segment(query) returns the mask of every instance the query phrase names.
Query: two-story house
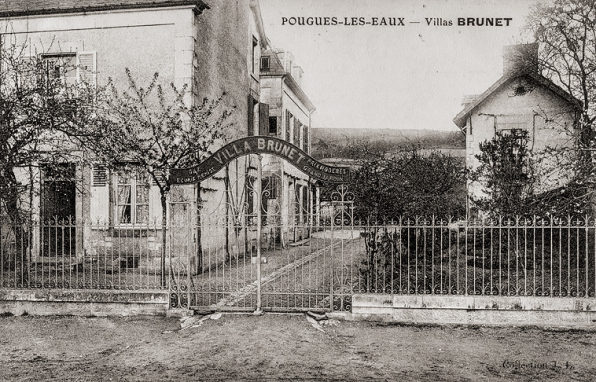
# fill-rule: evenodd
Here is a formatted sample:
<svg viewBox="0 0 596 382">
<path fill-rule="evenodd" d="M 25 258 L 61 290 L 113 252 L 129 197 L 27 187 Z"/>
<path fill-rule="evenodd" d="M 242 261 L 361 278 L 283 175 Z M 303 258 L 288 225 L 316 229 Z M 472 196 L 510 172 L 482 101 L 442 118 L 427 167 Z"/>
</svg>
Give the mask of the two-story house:
<svg viewBox="0 0 596 382">
<path fill-rule="evenodd" d="M 3 38 L 9 38 L 27 47 L 25 55 L 41 55 L 45 58 L 66 61 L 86 70 L 73 71 L 74 76 L 85 76 L 89 83 L 103 85 L 110 77 L 117 87 L 125 88 L 128 83 L 124 68 L 129 68 L 137 83 L 147 83 L 157 71 L 161 84 L 189 85 L 193 92 L 187 103 L 199 102 L 205 97 L 213 99 L 224 94 L 224 107 L 234 110 L 231 117 L 232 130 L 225 133 L 229 140 L 256 133 L 258 129 L 260 109 L 260 56 L 267 43 L 257 0 L 220 1 L 184 0 L 155 1 L 151 0 L 67 0 L 46 0 L 31 2 L 8 0 L 0 4 L 0 29 Z M 69 228 L 70 236 L 60 236 L 61 245 L 49 230 L 35 229 L 30 251 L 32 257 L 62 254 L 93 257 L 99 251 L 127 252 L 131 247 L 144 254 L 151 268 L 151 259 L 160 249 L 159 232 L 148 233 L 143 237 L 134 229 L 157 224 L 159 231 L 162 217 L 158 188 L 142 175 L 122 176 L 100 167 L 75 167 L 65 164 L 65 171 L 72 173 L 73 182 L 61 182 L 58 187 L 49 172 L 42 171 L 32 180 L 38 192 L 31 194 L 32 218 L 40 223 L 49 218 L 74 219 L 77 226 Z M 197 221 L 198 203 L 202 205 L 200 214 L 225 213 L 226 183 L 221 176 L 206 180 L 200 185 L 181 186 L 171 193 L 167 213 L 170 220 L 180 219 L 190 225 Z M 247 156 L 229 168 L 229 178 L 241 180 L 232 186 L 243 190 L 245 175 L 251 165 Z M 213 246 L 225 243 L 222 236 L 203 231 L 198 235 L 214 238 Z M 198 233 L 188 231 L 178 242 L 196 242 Z M 96 228 L 104 224 L 111 232 Z"/>
<path fill-rule="evenodd" d="M 260 78 L 261 84 L 261 102 L 268 106 L 268 121 L 263 121 L 261 135 L 275 136 L 291 143 L 310 154 L 312 115 L 316 109 L 301 87 L 303 72 L 302 68 L 296 65 L 294 57 L 290 52 L 274 48 L 267 48 L 261 54 Z M 263 204 L 269 223 L 285 227 L 282 240 L 295 241 L 305 238 L 308 232 L 303 228 L 312 217 L 316 193 L 313 182 L 301 171 L 277 157 L 268 156 L 264 162 L 264 173 L 265 179 L 264 188 L 266 197 Z"/>
<path fill-rule="evenodd" d="M 516 130 L 526 130 L 529 137 L 528 147 L 539 159 L 535 192 L 544 192 L 560 186 L 568 181 L 569 174 L 562 171 L 557 158 L 541 155 L 547 147 L 573 147 L 575 143 L 575 125 L 579 103 L 574 97 L 551 81 L 540 74 L 537 63 L 538 53 L 538 44 L 524 44 L 503 47 L 503 76 L 480 95 L 464 96 L 462 103 L 464 109 L 454 118 L 454 122 L 466 136 L 466 163 L 468 168 L 475 169 L 479 164 L 476 156 L 480 151 L 480 144 L 493 138 L 497 132 L 507 133 Z M 483 196 L 483 186 L 480 182 L 468 184 L 468 195 L 474 197 Z"/>
</svg>

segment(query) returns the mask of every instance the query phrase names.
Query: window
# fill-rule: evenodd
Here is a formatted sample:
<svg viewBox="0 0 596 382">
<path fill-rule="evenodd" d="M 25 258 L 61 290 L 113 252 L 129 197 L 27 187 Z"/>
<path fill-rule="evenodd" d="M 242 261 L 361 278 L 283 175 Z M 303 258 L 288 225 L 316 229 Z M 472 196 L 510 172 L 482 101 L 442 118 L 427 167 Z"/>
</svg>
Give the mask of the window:
<svg viewBox="0 0 596 382">
<path fill-rule="evenodd" d="M 288 142 L 290 142 L 291 132 L 292 118 L 293 120 L 292 114 L 288 111 L 286 111 L 286 115 L 285 134 L 285 140 Z"/>
<path fill-rule="evenodd" d="M 57 83 L 65 86 L 74 84 L 77 78 L 77 72 L 76 67 L 77 65 L 76 52 L 67 52 L 63 53 L 54 53 L 42 54 L 41 58 L 43 65 L 43 73 L 40 74 L 49 87 Z"/>
<path fill-rule="evenodd" d="M 269 117 L 269 132 L 268 130 L 269 135 L 277 136 L 278 132 L 277 123 L 277 117 Z"/>
<path fill-rule="evenodd" d="M 92 171 L 92 175 L 93 179 L 92 184 L 93 187 L 103 187 L 107 185 L 108 179 L 107 173 L 107 169 L 105 166 L 99 165 L 94 165 Z"/>
<path fill-rule="evenodd" d="M 302 124 L 300 122 L 297 118 L 294 118 L 293 140 L 292 143 L 297 146 L 300 147 L 300 132 Z"/>
<path fill-rule="evenodd" d="M 149 213 L 149 192 L 151 185 L 148 175 L 144 175 L 132 172 L 133 173 L 118 174 L 117 179 L 117 193 L 116 200 L 117 204 L 116 208 L 117 222 L 120 224 L 144 224 L 148 223 Z"/>
<path fill-rule="evenodd" d="M 270 69 L 270 57 L 262 57 L 261 60 L 261 71 L 269 71 Z"/>
<path fill-rule="evenodd" d="M 300 223 L 301 211 L 300 186 L 298 185 L 294 182 L 295 183 L 291 186 L 293 190 L 294 194 L 293 202 L 294 212 L 294 216 L 295 222 L 296 224 Z"/>
<path fill-rule="evenodd" d="M 498 131 L 526 130 L 527 130 L 530 125 L 530 117 L 521 115 L 501 115 L 496 117 L 495 126 L 495 130 Z"/>
<path fill-rule="evenodd" d="M 248 95 L 248 99 L 247 108 L 248 113 L 247 136 L 251 136 L 255 135 L 255 126 L 258 126 L 259 120 L 260 115 L 258 107 L 259 103 L 254 99 L 252 95 Z"/>
<path fill-rule="evenodd" d="M 32 89 L 43 85 L 56 90 L 61 94 L 60 87 L 64 86 L 73 85 L 77 82 L 81 82 L 92 86 L 96 86 L 96 56 L 95 52 L 57 52 L 53 53 L 46 53 L 35 56 L 23 57 L 16 78 L 18 86 L 25 89 Z"/>
<path fill-rule="evenodd" d="M 310 208 L 309 187 L 307 186 L 303 186 L 302 189 L 302 204 L 303 218 L 303 222 L 307 220 L 310 213 Z"/>
<path fill-rule="evenodd" d="M 532 141 L 531 133 L 532 117 L 527 115 L 498 115 L 495 120 L 495 133 L 498 133 L 504 136 L 511 136 L 511 142 L 515 141 L 515 145 L 526 145 Z"/>
<path fill-rule="evenodd" d="M 498 130 L 503 136 L 520 136 L 525 129 L 513 128 L 509 129 L 507 128 L 503 128 Z"/>
<path fill-rule="evenodd" d="M 303 127 L 303 150 L 308 153 L 309 153 L 309 134 L 308 127 L 309 126 L 305 125 Z"/>
<path fill-rule="evenodd" d="M 95 52 L 59 52 L 55 53 L 46 53 L 39 55 L 43 65 L 43 76 L 46 81 L 58 81 L 65 85 L 72 85 L 77 81 L 92 85 L 96 85 L 96 79 L 95 75 L 96 69 L 96 57 Z"/>
</svg>

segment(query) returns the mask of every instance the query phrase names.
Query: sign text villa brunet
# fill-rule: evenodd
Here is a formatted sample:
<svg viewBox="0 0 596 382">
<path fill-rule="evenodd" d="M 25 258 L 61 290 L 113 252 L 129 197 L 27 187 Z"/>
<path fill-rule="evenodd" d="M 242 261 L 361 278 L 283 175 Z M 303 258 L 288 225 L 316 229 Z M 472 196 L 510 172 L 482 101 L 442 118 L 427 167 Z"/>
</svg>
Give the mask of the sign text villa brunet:
<svg viewBox="0 0 596 382">
<path fill-rule="evenodd" d="M 349 168 L 329 166 L 319 162 L 294 145 L 277 138 L 261 136 L 253 136 L 239 139 L 228 144 L 195 167 L 191 168 L 170 170 L 171 184 L 188 184 L 200 182 L 212 176 L 224 167 L 229 162 L 239 157 L 251 154 L 268 154 L 275 155 L 284 159 L 312 178 L 328 183 L 347 183 L 350 179 L 350 173 Z"/>
</svg>

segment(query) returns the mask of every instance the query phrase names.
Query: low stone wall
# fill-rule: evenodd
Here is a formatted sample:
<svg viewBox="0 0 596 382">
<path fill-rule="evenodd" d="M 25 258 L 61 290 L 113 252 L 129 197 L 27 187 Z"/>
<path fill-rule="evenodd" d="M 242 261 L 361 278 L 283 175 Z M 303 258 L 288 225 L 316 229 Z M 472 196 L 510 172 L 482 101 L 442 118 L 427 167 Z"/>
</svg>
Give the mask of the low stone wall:
<svg viewBox="0 0 596 382">
<path fill-rule="evenodd" d="M 429 295 L 411 296 L 384 294 L 353 294 L 352 317 L 359 320 L 373 320 L 389 322 L 449 324 L 510 325 L 527 325 L 596 328 L 596 298 L 519 297 L 483 296 L 447 296 Z"/>
<path fill-rule="evenodd" d="M 169 294 L 167 290 L 151 291 L 125 291 L 111 290 L 107 291 L 89 290 L 43 290 L 0 290 L 0 314 L 6 314 L 21 315 L 25 314 L 36 315 L 66 315 L 89 316 L 124 316 L 147 315 L 166 315 L 169 304 Z"/>
</svg>

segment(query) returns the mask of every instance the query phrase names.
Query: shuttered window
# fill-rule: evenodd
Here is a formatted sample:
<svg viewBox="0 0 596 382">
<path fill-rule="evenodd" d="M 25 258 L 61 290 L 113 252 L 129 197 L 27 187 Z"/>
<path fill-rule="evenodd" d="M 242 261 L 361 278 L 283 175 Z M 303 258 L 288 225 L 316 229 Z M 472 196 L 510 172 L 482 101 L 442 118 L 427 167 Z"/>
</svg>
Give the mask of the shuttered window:
<svg viewBox="0 0 596 382">
<path fill-rule="evenodd" d="M 294 121 L 293 141 L 292 143 L 297 146 L 301 145 L 300 144 L 300 132 L 302 124 L 301 124 L 299 120 L 295 118 Z"/>
<path fill-rule="evenodd" d="M 308 153 L 310 152 L 308 150 L 309 146 L 309 132 L 308 127 L 309 126 L 305 125 L 303 127 L 303 150 Z"/>
<path fill-rule="evenodd" d="M 264 136 L 268 135 L 269 131 L 269 105 L 265 103 L 260 103 L 259 106 L 259 135 Z"/>
<path fill-rule="evenodd" d="M 91 86 L 96 86 L 97 82 L 96 56 L 96 52 L 80 52 L 77 56 L 77 64 L 78 78 L 81 82 Z"/>
<path fill-rule="evenodd" d="M 59 52 L 57 53 L 47 53 L 41 54 L 42 71 L 41 76 L 50 88 L 59 84 L 63 86 L 74 85 L 77 79 L 77 52 Z"/>
<path fill-rule="evenodd" d="M 93 86 L 97 84 L 96 52 L 54 52 L 52 53 L 46 53 L 31 57 L 23 57 L 19 69 L 19 73 L 17 78 L 18 86 L 25 89 L 34 87 L 41 81 L 50 81 L 59 80 L 65 85 L 72 85 L 77 81 Z"/>
<path fill-rule="evenodd" d="M 18 68 L 17 79 L 17 84 L 19 88 L 25 91 L 28 89 L 32 89 L 35 88 L 37 79 L 39 74 L 36 67 L 36 60 L 32 57 L 23 57 L 20 64 Z M 2 70 L 7 71 L 6 64 L 2 64 Z"/>
<path fill-rule="evenodd" d="M 95 187 L 103 187 L 107 185 L 107 169 L 105 166 L 97 165 L 93 167 L 92 174 L 92 186 Z"/>
<path fill-rule="evenodd" d="M 285 140 L 288 142 L 290 142 L 291 132 L 291 124 L 292 114 L 288 111 L 286 111 L 286 115 L 285 132 Z"/>
<path fill-rule="evenodd" d="M 258 102 L 254 99 L 252 95 L 248 95 L 247 107 L 248 115 L 248 121 L 247 136 L 251 136 L 255 135 L 255 125 L 259 123 L 260 116 L 259 111 L 254 109 L 257 109 Z"/>
</svg>

